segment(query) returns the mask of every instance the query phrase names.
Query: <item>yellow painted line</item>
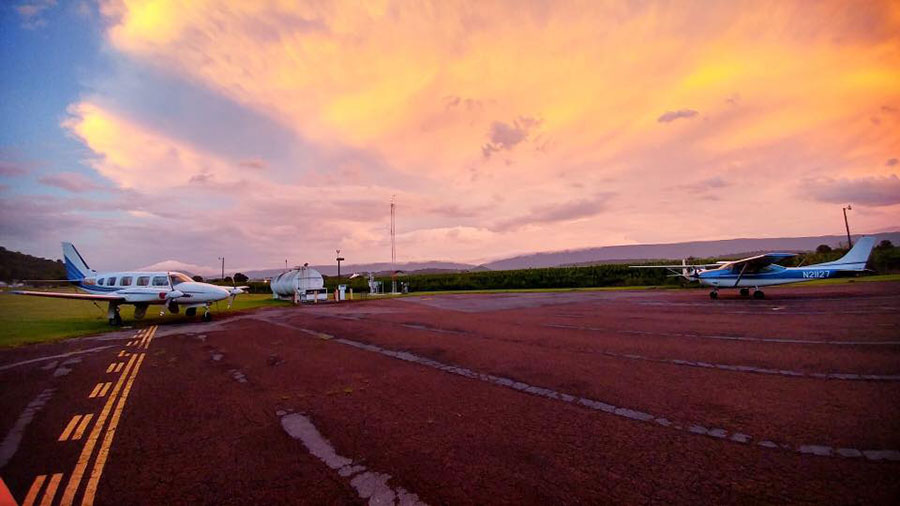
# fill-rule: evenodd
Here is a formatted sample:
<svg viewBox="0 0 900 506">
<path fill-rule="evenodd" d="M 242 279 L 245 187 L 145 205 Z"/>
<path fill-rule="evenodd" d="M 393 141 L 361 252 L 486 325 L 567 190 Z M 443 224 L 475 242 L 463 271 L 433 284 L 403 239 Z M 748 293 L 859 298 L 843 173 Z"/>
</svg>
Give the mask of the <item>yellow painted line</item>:
<svg viewBox="0 0 900 506">
<path fill-rule="evenodd" d="M 112 384 L 111 382 L 107 382 L 105 383 L 104 383 L 102 388 L 98 395 L 100 397 L 105 397 L 109 389 Z"/>
<path fill-rule="evenodd" d="M 110 364 L 106 371 L 107 373 L 111 373 L 115 368 L 116 364 L 115 363 L 111 363 L 113 364 Z"/>
<path fill-rule="evenodd" d="M 32 506 L 46 478 L 46 475 L 40 475 L 36 476 L 23 501 L 21 506 Z"/>
<path fill-rule="evenodd" d="M 94 496 L 108 456 L 110 447 L 115 436 L 115 432 L 134 380 L 138 373 L 140 367 L 145 355 L 141 354 L 126 385 L 120 397 L 107 429 L 90 477 L 87 484 L 82 502 L 82 506 L 89 506 L 93 504 Z"/>
<path fill-rule="evenodd" d="M 62 478 L 63 474 L 61 473 L 53 474 L 47 487 L 44 493 L 40 506 L 50 506 L 54 500 L 58 485 Z"/>
<path fill-rule="evenodd" d="M 127 356 L 125 350 L 121 350 L 118 355 L 119 358 Z"/>
<path fill-rule="evenodd" d="M 69 506 L 73 503 L 75 495 L 79 487 L 86 468 L 103 428 L 110 411 L 115 403 L 119 393 L 132 366 L 136 359 L 136 355 L 132 355 L 125 369 L 125 373 L 120 376 L 101 412 L 90 434 L 87 439 L 71 476 L 68 482 L 60 504 L 63 506 Z"/>
<path fill-rule="evenodd" d="M 119 372 L 121 371 L 124 365 L 124 362 L 119 362 L 116 366 L 114 372 L 118 373 Z"/>
<path fill-rule="evenodd" d="M 94 414 L 88 414 L 83 416 L 81 422 L 72 437 L 73 440 L 79 440 L 83 435 L 90 421 Z"/>
<path fill-rule="evenodd" d="M 82 415 L 74 415 L 61 434 L 58 439 L 60 442 L 68 440 L 70 435 L 78 423 Z"/>
<path fill-rule="evenodd" d="M 148 349 L 150 343 L 155 335 L 156 331 L 159 327 L 155 325 L 150 328 L 148 333 L 142 344 L 144 349 Z M 138 346 L 141 347 L 141 345 Z"/>
<path fill-rule="evenodd" d="M 96 385 L 89 396 L 89 398 L 94 398 L 97 396 L 101 389 L 104 384 L 104 383 L 101 382 Z"/>
</svg>

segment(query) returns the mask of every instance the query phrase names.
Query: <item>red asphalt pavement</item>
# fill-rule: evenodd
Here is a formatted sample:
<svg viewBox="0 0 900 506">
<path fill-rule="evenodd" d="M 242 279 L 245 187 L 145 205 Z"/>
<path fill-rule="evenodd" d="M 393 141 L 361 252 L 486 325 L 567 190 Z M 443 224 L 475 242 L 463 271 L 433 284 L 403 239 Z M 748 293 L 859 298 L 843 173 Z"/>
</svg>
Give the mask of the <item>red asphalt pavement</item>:
<svg viewBox="0 0 900 506">
<path fill-rule="evenodd" d="M 764 301 L 727 297 L 711 302 L 701 290 L 439 295 L 263 310 L 234 315 L 216 322 L 143 327 L 100 336 L 0 350 L 0 475 L 17 501 L 54 504 L 358 504 L 385 498 L 406 504 L 667 503 L 756 503 L 895 504 L 900 488 L 900 283 L 858 283 L 768 290 Z"/>
</svg>

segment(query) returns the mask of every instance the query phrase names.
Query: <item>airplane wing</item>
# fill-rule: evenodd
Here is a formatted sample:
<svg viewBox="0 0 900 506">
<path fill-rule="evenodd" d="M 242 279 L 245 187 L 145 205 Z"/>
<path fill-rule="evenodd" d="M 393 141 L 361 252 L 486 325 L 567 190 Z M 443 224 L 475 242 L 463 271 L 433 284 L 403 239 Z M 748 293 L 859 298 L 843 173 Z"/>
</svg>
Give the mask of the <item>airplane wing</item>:
<svg viewBox="0 0 900 506">
<path fill-rule="evenodd" d="M 797 255 L 793 253 L 769 253 L 728 262 L 721 266 L 748 273 L 756 272 L 763 268 L 786 258 L 790 258 Z"/>
<path fill-rule="evenodd" d="M 60 298 L 102 301 L 124 301 L 125 297 L 114 295 L 108 295 L 88 294 L 69 292 L 56 292 L 34 291 L 12 291 L 13 294 L 56 298 Z"/>
<path fill-rule="evenodd" d="M 637 265 L 629 266 L 629 268 L 664 268 L 671 269 L 694 268 L 701 268 L 716 267 L 721 264 L 674 264 L 672 265 Z"/>
</svg>

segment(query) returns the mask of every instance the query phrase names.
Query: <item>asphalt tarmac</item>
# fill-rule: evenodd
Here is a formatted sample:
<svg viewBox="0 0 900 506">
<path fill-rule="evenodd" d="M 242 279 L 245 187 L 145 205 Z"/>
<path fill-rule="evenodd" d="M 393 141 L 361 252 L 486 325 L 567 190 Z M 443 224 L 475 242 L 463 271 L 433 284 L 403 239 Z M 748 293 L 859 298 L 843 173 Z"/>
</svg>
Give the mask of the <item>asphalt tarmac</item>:
<svg viewBox="0 0 900 506">
<path fill-rule="evenodd" d="M 752 300 L 725 293 L 713 302 L 700 290 L 441 295 L 270 309 L 235 314 L 214 322 L 127 329 L 114 333 L 0 351 L 0 476 L 19 504 L 445 504 L 748 503 L 895 504 L 900 494 L 900 282 L 767 289 L 767 300 Z"/>
</svg>

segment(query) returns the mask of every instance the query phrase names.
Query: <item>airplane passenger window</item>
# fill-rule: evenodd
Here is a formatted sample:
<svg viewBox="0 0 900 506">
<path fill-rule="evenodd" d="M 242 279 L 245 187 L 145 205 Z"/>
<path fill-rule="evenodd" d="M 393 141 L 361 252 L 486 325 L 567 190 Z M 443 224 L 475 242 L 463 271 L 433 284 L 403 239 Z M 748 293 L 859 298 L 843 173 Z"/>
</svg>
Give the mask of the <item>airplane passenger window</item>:
<svg viewBox="0 0 900 506">
<path fill-rule="evenodd" d="M 107 280 L 107 286 L 114 286 L 116 283 L 116 278 L 114 277 L 112 277 Z"/>
<path fill-rule="evenodd" d="M 105 284 L 105 278 L 99 278 L 97 282 L 97 285 L 101 285 L 101 286 Z"/>
<path fill-rule="evenodd" d="M 137 278 L 137 286 L 147 286 L 149 283 L 149 276 L 141 276 Z"/>
<path fill-rule="evenodd" d="M 122 277 L 120 282 L 121 286 L 130 286 L 132 283 L 132 278 L 131 276 Z"/>
<path fill-rule="evenodd" d="M 166 276 L 154 276 L 152 282 L 153 286 L 160 286 L 167 287 L 169 284 L 168 280 Z"/>
</svg>

